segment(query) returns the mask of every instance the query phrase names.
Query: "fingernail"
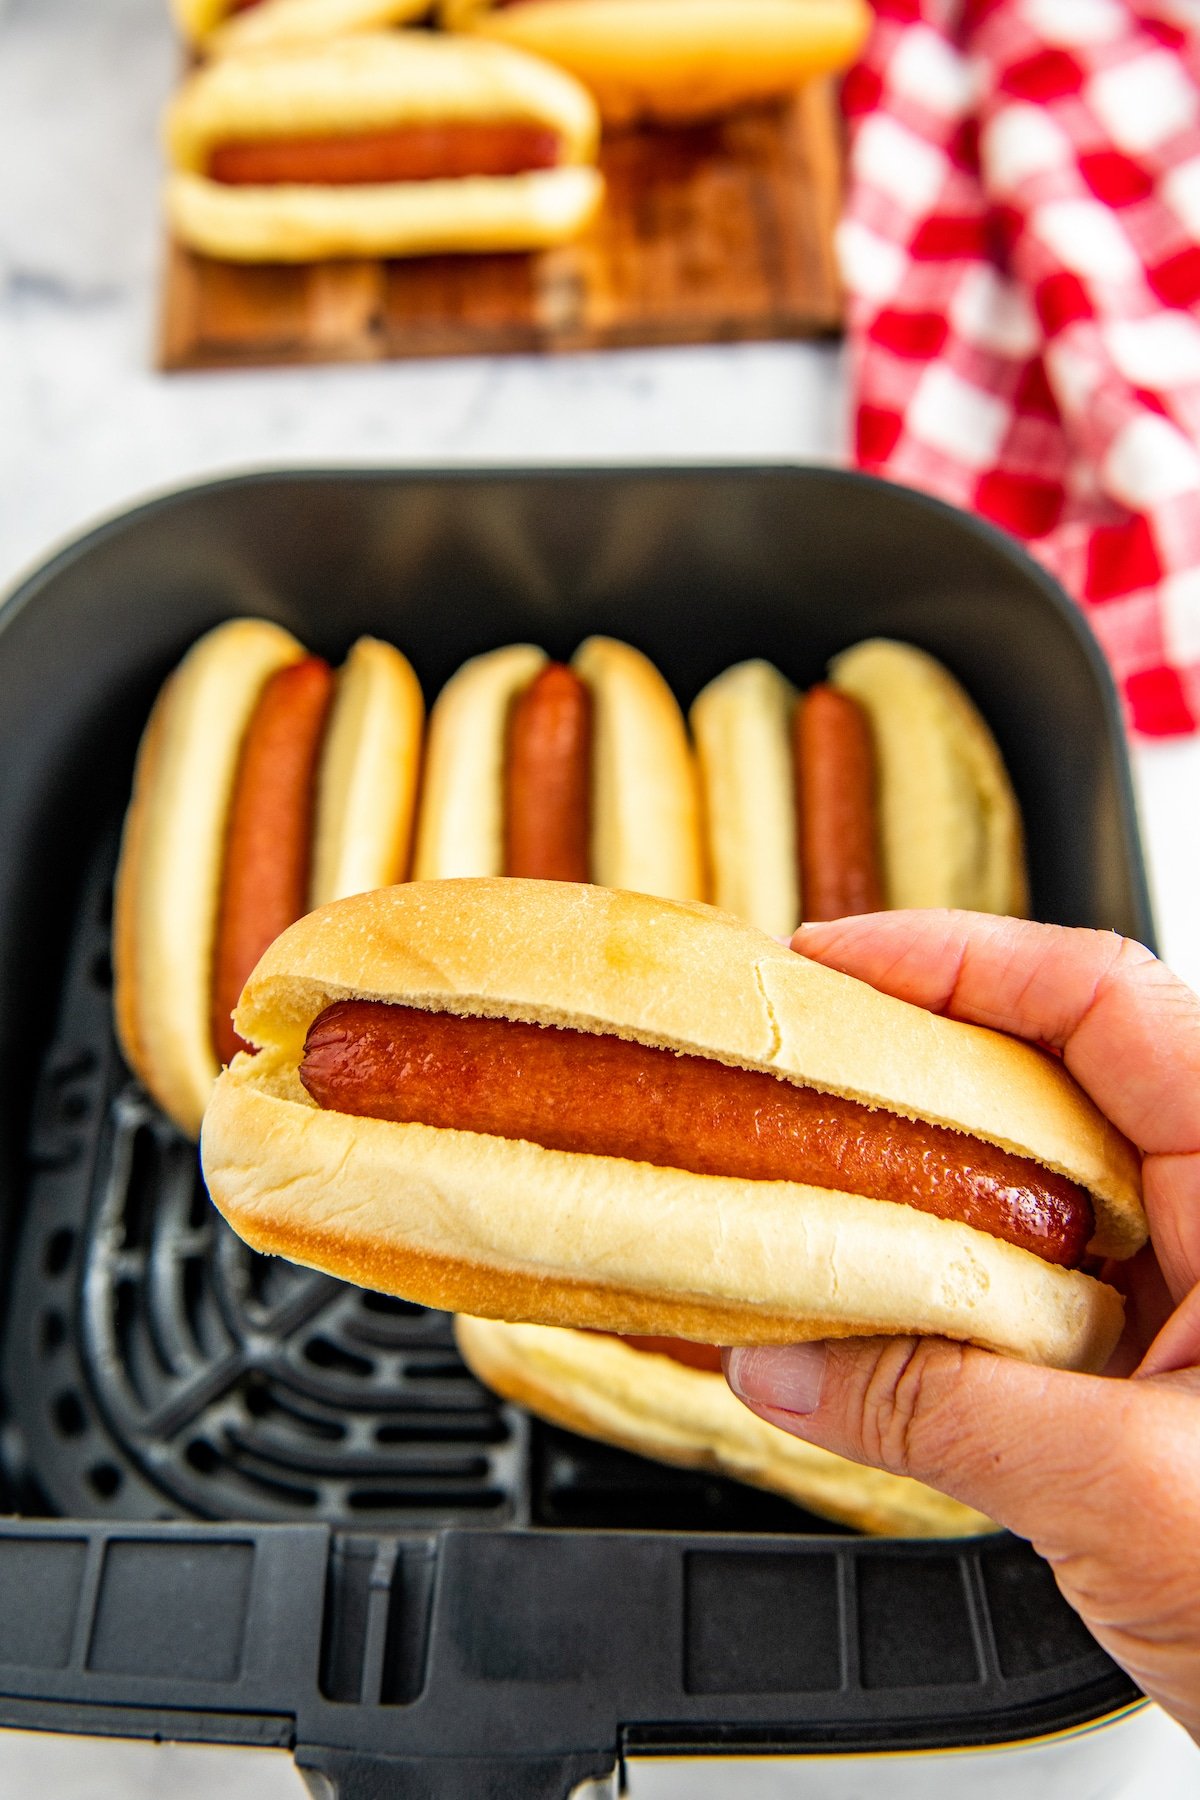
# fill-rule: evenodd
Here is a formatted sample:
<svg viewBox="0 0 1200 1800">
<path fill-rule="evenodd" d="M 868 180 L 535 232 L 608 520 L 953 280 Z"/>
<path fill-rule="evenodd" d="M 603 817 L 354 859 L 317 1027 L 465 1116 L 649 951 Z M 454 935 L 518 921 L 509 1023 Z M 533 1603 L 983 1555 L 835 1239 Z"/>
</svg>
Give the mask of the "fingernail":
<svg viewBox="0 0 1200 1800">
<path fill-rule="evenodd" d="M 825 1342 L 812 1342 L 791 1346 L 762 1346 L 733 1348 L 726 1356 L 726 1376 L 732 1391 L 745 1402 L 799 1415 L 811 1414 L 819 1405 L 827 1357 Z"/>
</svg>

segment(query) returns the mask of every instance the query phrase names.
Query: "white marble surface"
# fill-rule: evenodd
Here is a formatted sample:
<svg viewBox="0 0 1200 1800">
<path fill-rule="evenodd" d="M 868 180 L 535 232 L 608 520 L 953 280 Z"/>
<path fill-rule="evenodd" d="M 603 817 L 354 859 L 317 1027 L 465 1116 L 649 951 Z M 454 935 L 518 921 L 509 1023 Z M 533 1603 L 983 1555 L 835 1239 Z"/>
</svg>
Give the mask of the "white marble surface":
<svg viewBox="0 0 1200 1800">
<path fill-rule="evenodd" d="M 0 478 L 0 591 L 56 543 L 146 493 L 215 473 L 274 464 L 830 460 L 844 453 L 843 397 L 839 354 L 828 348 L 769 346 L 634 353 L 553 360 L 514 359 L 252 374 L 160 377 L 150 369 L 160 237 L 156 209 L 158 112 L 179 63 L 162 0 L 11 0 L 0 8 Z M 298 1781 L 284 1758 L 0 1734 L 0 1800 L 36 1792 L 75 1800 L 170 1793 L 299 1794 Z M 1200 988 L 1200 923 L 1192 903 L 1200 870 L 1200 835 L 1193 824 L 1200 785 L 1200 743 L 1140 749 L 1137 764 L 1164 949 L 1181 972 Z M 722 1782 L 723 1792 L 793 1792 L 781 1767 L 762 1784 Z M 675 1788 L 660 1768 L 656 1792 L 699 1793 L 695 1765 Z M 1162 1760 L 1161 1800 L 1175 1794 L 1174 1750 Z"/>
</svg>

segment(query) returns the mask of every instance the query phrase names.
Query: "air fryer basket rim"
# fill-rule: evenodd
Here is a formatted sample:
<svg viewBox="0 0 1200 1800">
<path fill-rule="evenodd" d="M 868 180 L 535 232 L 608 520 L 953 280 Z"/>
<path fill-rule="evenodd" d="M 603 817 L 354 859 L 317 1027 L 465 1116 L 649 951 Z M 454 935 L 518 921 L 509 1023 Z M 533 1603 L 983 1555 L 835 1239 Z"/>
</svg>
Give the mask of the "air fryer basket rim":
<svg viewBox="0 0 1200 1800">
<path fill-rule="evenodd" d="M 332 1529 L 324 1523 L 159 1522 L 98 1504 L 87 1517 L 15 1518 L 0 1524 L 0 1723 L 289 1745 L 349 1797 L 388 1777 L 433 1795 L 540 1794 L 559 1800 L 575 1782 L 610 1769 L 617 1752 L 875 1749 L 996 1743 L 1071 1729 L 1128 1705 L 1135 1691 L 1064 1610 L 1033 1553 L 1006 1536 L 957 1544 L 893 1544 L 820 1537 L 482 1526 Z M 507 486 L 516 505 L 535 491 L 621 494 L 702 483 L 740 519 L 738 498 L 788 486 L 818 505 L 899 506 L 966 557 L 970 545 L 1008 570 L 1087 695 L 1089 752 L 1105 766 L 1104 829 L 1118 859 L 1122 915 L 1149 942 L 1153 931 L 1117 697 L 1097 643 L 1061 587 L 1002 532 L 926 496 L 859 473 L 775 463 L 506 468 L 294 468 L 243 472 L 158 493 L 93 525 L 21 579 L 0 606 L 0 694 L 14 633 L 35 601 L 49 607 L 104 556 L 198 508 L 219 540 L 221 519 L 258 493 L 279 518 L 304 507 L 305 490 L 340 491 L 364 514 L 404 490 L 456 488 L 467 511 Z M 38 1204 L 51 1207 L 73 1129 L 49 1104 L 100 1079 L 72 1065 L 60 1033 L 37 1098 Z M 0 888 L 0 957 L 14 926 Z M 916 1605 L 922 1613 L 919 1646 L 906 1628 Z M 94 920 L 81 964 L 96 965 Z M 772 1616 L 762 1595 L 787 1596 Z M 108 1002 L 92 991 L 89 1018 Z"/>
</svg>

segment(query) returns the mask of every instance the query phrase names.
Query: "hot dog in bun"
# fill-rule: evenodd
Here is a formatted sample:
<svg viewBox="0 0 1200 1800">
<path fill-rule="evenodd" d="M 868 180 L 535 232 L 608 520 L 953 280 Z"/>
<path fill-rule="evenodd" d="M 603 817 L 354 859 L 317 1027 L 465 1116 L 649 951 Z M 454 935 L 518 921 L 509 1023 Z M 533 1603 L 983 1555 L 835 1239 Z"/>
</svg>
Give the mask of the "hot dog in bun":
<svg viewBox="0 0 1200 1800">
<path fill-rule="evenodd" d="M 1056 1063 L 1029 1046 L 916 1009 L 809 961 L 716 909 L 582 885 L 502 879 L 411 884 L 341 902 L 299 921 L 270 947 L 245 987 L 234 1022 L 259 1055 L 238 1058 L 213 1088 L 201 1148 L 211 1196 L 250 1244 L 425 1304 L 480 1316 L 721 1343 L 786 1342 L 817 1336 L 909 1332 L 945 1334 L 1048 1365 L 1102 1367 L 1122 1328 L 1120 1296 L 1076 1266 L 1086 1255 L 1129 1256 L 1145 1238 L 1137 1156 Z"/>
<path fill-rule="evenodd" d="M 413 32 L 363 33 L 313 47 L 232 56 L 211 64 L 188 81 L 168 110 L 167 135 L 172 170 L 166 193 L 168 218 L 179 241 L 204 254 L 235 261 L 299 261 L 342 256 L 400 256 L 459 251 L 528 250 L 566 241 L 585 225 L 601 199 L 602 181 L 594 166 L 599 124 L 591 97 L 570 75 L 506 45 Z"/>
<path fill-rule="evenodd" d="M 535 646 L 517 645 L 471 659 L 447 685 L 431 712 L 426 770 L 414 862 L 417 880 L 493 875 L 587 881 L 682 899 L 704 897 L 696 772 L 681 711 L 661 675 L 639 651 L 615 640 L 595 636 L 581 645 L 570 666 L 550 662 Z"/>
<path fill-rule="evenodd" d="M 475 1376 L 504 1398 L 525 1406 L 552 1423 L 661 1461 L 690 1468 L 705 1468 L 775 1492 L 819 1514 L 867 1532 L 906 1537 L 962 1536 L 995 1529 L 982 1514 L 909 1478 L 865 1468 L 781 1432 L 749 1412 L 730 1392 L 720 1371 L 718 1352 L 670 1339 L 636 1338 L 459 1316 L 454 1325 L 459 1350 Z"/>
<path fill-rule="evenodd" d="M 408 24 L 429 11 L 430 0 L 171 0 L 177 24 L 192 47 L 204 54 L 225 54 L 245 49 L 270 48 L 328 39 L 349 33 Z"/>
<path fill-rule="evenodd" d="M 419 766 L 424 704 L 416 677 L 400 652 L 374 639 L 360 638 L 339 675 L 286 631 L 264 620 L 242 619 L 218 627 L 197 642 L 162 689 L 143 736 L 123 836 L 116 886 L 114 942 L 115 1018 L 126 1058 L 143 1083 L 184 1132 L 195 1137 L 217 1069 L 238 1049 L 230 1015 L 246 977 L 275 935 L 313 905 L 399 880 L 407 869 Z"/>
<path fill-rule="evenodd" d="M 789 935 L 803 919 L 827 919 L 889 907 L 944 906 L 1019 915 L 1029 906 L 1020 811 L 999 750 L 984 720 L 956 680 L 934 658 L 910 645 L 875 638 L 834 658 L 827 681 L 801 696 L 773 665 L 758 660 L 736 665 L 710 683 L 695 700 L 690 717 L 700 765 L 714 901 L 776 935 Z"/>
<path fill-rule="evenodd" d="M 607 123 L 623 123 L 636 118 L 678 121 L 710 117 L 737 106 L 784 96 L 810 77 L 847 67 L 862 46 L 870 16 L 864 0 L 442 0 L 441 18 L 453 30 L 483 33 L 541 55 L 569 70 L 593 90 Z"/>
</svg>

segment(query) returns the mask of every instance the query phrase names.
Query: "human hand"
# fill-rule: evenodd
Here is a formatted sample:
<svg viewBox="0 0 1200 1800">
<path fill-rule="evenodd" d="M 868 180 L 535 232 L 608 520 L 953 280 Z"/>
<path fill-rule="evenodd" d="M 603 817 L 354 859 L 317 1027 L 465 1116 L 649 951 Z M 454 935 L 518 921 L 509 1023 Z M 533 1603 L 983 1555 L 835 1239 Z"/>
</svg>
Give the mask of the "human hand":
<svg viewBox="0 0 1200 1800">
<path fill-rule="evenodd" d="M 1067 1067 L 1104 1113 L 1144 1152 L 1143 1181 L 1152 1242 L 1130 1262 L 1103 1271 L 1126 1293 L 1127 1327 L 1118 1354 L 1103 1377 L 1048 1370 L 938 1338 L 878 1338 L 726 1351 L 726 1375 L 733 1390 L 752 1410 L 796 1436 L 864 1463 L 918 1478 L 973 1506 L 1031 1542 L 1050 1564 L 1062 1592 L 1109 1654 L 1200 1741 L 1200 1001 L 1143 947 L 1113 935 L 953 912 L 900 912 L 801 927 L 792 948 L 915 1004 L 1059 1049 Z"/>
</svg>

